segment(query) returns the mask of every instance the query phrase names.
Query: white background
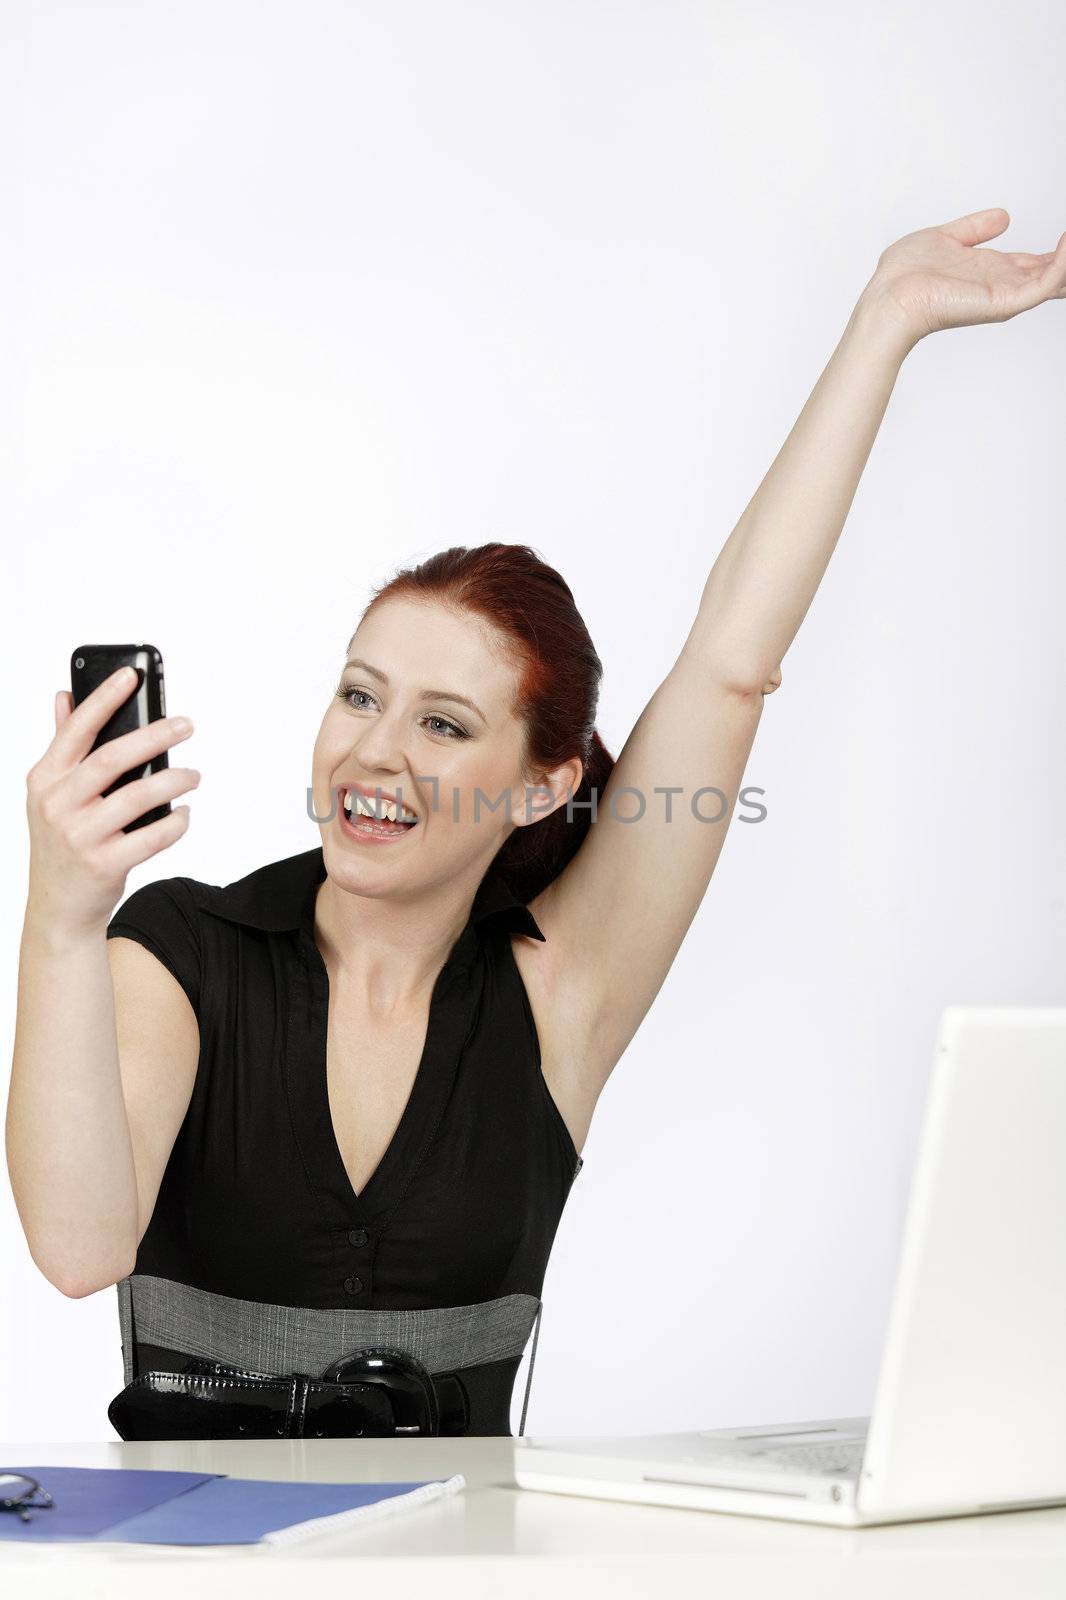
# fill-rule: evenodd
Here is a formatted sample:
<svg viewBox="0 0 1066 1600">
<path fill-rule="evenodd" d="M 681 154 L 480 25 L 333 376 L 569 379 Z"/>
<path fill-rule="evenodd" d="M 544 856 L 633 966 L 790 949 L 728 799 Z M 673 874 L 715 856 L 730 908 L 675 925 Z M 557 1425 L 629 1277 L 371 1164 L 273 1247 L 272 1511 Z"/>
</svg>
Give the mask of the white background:
<svg viewBox="0 0 1066 1600">
<path fill-rule="evenodd" d="M 185 838 L 132 874 L 128 886 L 179 873 L 219 884 L 319 842 L 304 809 L 313 737 L 371 585 L 443 546 L 528 541 L 570 581 L 606 668 L 598 725 L 614 754 L 682 645 L 708 572 L 829 358 L 881 250 L 904 233 L 1000 204 L 1013 220 L 992 248 L 1050 251 L 1066 224 L 1062 7 L 979 4 L 607 3 L 18 3 L 0 13 L 5 524 L 3 822 L 7 862 L 0 1011 L 10 1060 L 27 861 L 24 775 L 52 738 L 52 701 L 79 642 L 148 639 L 165 654 L 169 708 L 197 722 L 181 760 L 204 771 Z M 1063 645 L 1066 307 L 1060 300 L 1007 323 L 932 335 L 907 358 L 832 564 L 766 706 L 745 781 L 765 789 L 766 822 L 735 821 L 713 882 L 659 998 L 603 1093 L 548 1270 L 528 1433 L 627 1431 L 865 1414 L 870 1407 L 939 1009 L 948 1002 L 1064 1004 Z M 116 1292 L 68 1300 L 32 1264 L 7 1182 L 0 1188 L 0 1439 L 114 1439 L 105 1408 L 122 1383 Z"/>
</svg>

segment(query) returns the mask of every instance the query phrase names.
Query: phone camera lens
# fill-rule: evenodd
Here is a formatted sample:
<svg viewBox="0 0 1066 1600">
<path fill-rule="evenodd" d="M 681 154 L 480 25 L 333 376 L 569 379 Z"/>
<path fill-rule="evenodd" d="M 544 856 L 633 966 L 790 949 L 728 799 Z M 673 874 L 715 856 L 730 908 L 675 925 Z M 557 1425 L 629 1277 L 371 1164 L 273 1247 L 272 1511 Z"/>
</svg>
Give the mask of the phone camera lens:
<svg viewBox="0 0 1066 1600">
<path fill-rule="evenodd" d="M 80 656 L 75 659 L 75 664 L 76 668 L 81 669 L 84 665 L 84 659 Z"/>
</svg>

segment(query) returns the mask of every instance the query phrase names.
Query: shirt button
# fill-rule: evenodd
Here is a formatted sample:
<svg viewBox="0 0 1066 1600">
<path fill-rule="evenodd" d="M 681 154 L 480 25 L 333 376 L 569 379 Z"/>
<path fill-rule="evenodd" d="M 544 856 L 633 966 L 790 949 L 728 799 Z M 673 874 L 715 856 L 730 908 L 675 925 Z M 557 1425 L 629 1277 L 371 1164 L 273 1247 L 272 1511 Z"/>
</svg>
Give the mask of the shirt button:
<svg viewBox="0 0 1066 1600">
<path fill-rule="evenodd" d="M 363 1287 L 362 1280 L 357 1277 L 349 1277 L 345 1279 L 344 1284 L 346 1291 L 354 1295 L 360 1293 Z"/>
<path fill-rule="evenodd" d="M 363 1229 L 354 1229 L 349 1231 L 348 1236 L 349 1242 L 352 1246 L 361 1247 L 367 1245 L 368 1236 L 367 1231 Z"/>
</svg>

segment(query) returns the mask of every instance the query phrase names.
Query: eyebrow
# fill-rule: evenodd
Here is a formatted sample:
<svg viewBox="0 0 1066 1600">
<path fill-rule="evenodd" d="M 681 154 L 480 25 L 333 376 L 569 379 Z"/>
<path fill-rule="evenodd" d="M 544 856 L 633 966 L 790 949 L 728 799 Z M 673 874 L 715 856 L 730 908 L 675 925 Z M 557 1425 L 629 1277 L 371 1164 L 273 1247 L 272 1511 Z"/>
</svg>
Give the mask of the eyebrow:
<svg viewBox="0 0 1066 1600">
<path fill-rule="evenodd" d="M 471 700 L 453 691 L 429 688 L 421 690 L 421 697 L 431 699 L 451 701 L 462 705 L 471 710 L 487 725 L 487 720 L 477 705 Z M 361 668 L 386 686 L 390 683 L 387 675 L 379 669 L 360 659 L 349 659 L 346 663 L 346 668 Z"/>
</svg>

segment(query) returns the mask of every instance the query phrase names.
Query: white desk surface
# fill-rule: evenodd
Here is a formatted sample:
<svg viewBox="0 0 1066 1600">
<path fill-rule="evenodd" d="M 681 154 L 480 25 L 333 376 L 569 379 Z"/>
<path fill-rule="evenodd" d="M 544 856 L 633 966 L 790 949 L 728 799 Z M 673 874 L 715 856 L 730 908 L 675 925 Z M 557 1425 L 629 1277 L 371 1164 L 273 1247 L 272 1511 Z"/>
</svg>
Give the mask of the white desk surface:
<svg viewBox="0 0 1066 1600">
<path fill-rule="evenodd" d="M 53 1597 L 159 1600 L 292 1596 L 301 1582 L 315 1585 L 307 1600 L 354 1595 L 353 1578 L 371 1586 L 363 1592 L 396 1600 L 470 1600 L 483 1596 L 544 1600 L 646 1597 L 668 1600 L 713 1596 L 835 1600 L 941 1600 L 955 1593 L 972 1600 L 1062 1600 L 1066 1593 L 1066 1507 L 856 1529 L 838 1529 L 720 1513 L 606 1502 L 518 1489 L 513 1479 L 513 1441 L 507 1437 L 464 1438 L 0 1444 L 0 1465 L 52 1464 L 218 1472 L 233 1476 L 322 1480 L 419 1480 L 464 1474 L 467 1487 L 456 1495 L 373 1526 L 320 1536 L 286 1549 L 63 1543 L 30 1547 L 0 1541 L 0 1594 L 20 1600 L 49 1600 Z"/>
</svg>

